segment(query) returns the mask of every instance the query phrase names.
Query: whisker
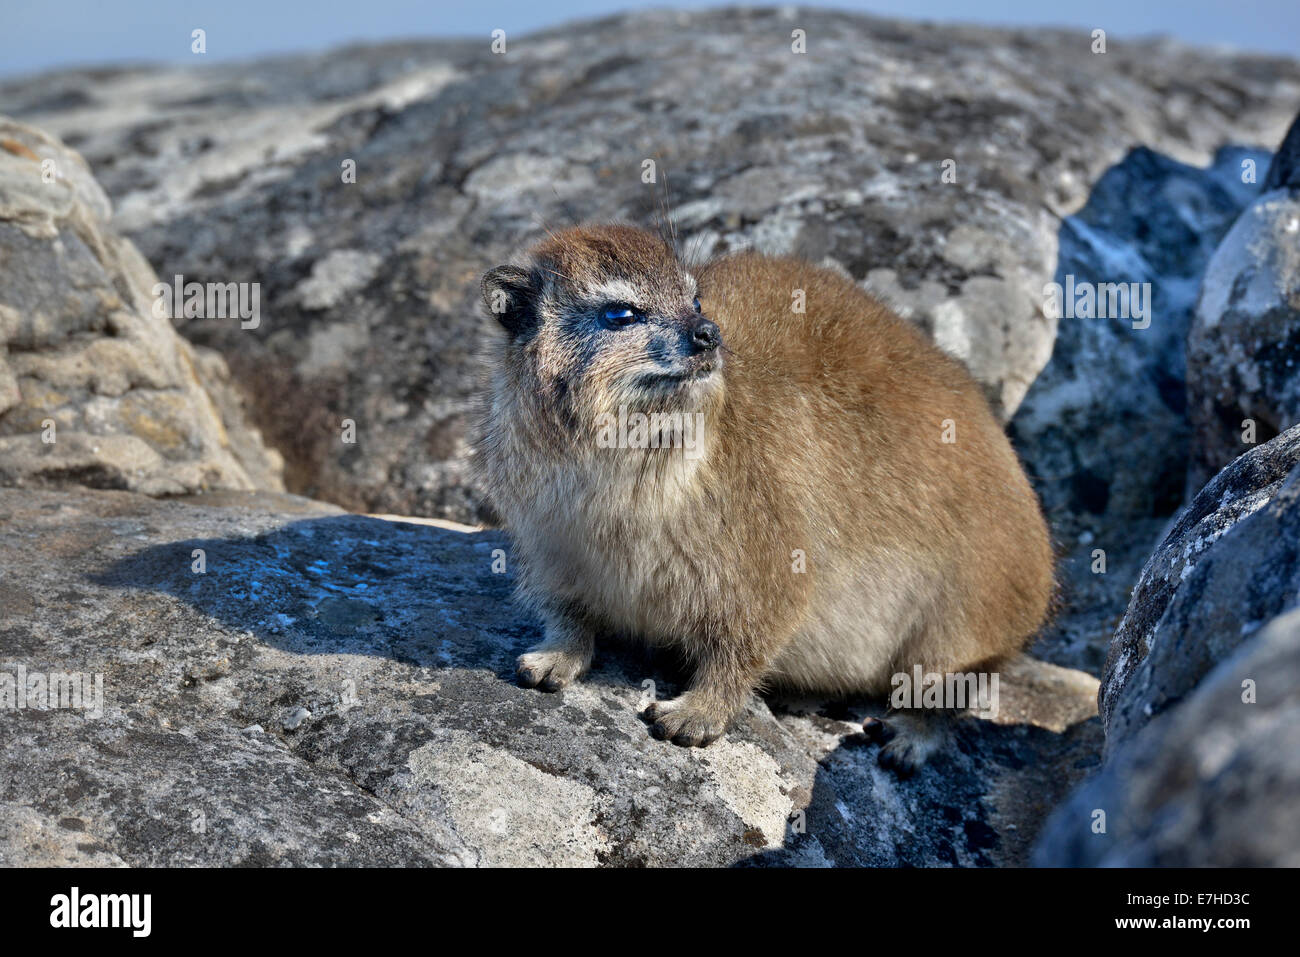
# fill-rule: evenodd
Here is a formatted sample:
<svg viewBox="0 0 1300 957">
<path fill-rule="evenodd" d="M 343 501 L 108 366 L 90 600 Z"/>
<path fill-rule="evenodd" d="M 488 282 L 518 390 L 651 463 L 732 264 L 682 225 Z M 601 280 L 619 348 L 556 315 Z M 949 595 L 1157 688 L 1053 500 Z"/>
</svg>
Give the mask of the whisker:
<svg viewBox="0 0 1300 957">
<path fill-rule="evenodd" d="M 576 281 L 570 277 L 550 267 L 540 267 L 545 271 L 576 285 Z"/>
<path fill-rule="evenodd" d="M 554 183 L 551 183 L 551 188 L 560 210 L 569 220 L 571 225 L 576 225 L 579 219 L 574 216 L 571 208 L 567 202 L 561 197 Z"/>
<path fill-rule="evenodd" d="M 548 237 L 554 240 L 558 240 L 558 235 L 551 227 L 541 215 L 540 212 L 534 211 L 535 225 L 542 229 Z"/>
<path fill-rule="evenodd" d="M 670 183 L 667 167 L 661 162 L 664 180 L 664 187 L 662 198 L 665 219 L 669 230 L 670 244 L 675 258 L 680 258 L 678 246 L 676 226 L 673 220 Z"/>
</svg>

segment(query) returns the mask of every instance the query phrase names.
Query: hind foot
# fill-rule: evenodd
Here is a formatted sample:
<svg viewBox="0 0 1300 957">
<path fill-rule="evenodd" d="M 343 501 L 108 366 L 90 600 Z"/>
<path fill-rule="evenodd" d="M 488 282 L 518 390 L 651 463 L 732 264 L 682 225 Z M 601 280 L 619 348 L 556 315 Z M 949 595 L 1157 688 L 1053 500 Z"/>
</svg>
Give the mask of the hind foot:
<svg viewBox="0 0 1300 957">
<path fill-rule="evenodd" d="M 950 737 L 950 720 L 934 712 L 910 711 L 893 713 L 887 721 L 869 717 L 862 728 L 869 740 L 882 744 L 877 763 L 904 779 L 912 775 L 936 753 L 946 746 Z"/>
</svg>

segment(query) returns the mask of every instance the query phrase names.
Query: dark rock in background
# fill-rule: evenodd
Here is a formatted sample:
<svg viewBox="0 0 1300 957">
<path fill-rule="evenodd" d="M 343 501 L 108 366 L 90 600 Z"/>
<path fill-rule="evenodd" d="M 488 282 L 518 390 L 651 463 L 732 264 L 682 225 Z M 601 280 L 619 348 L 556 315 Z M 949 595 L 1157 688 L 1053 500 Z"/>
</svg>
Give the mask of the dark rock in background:
<svg viewBox="0 0 1300 957">
<path fill-rule="evenodd" d="M 1054 662 L 1098 673 L 1132 584 L 1171 516 L 1182 502 L 1193 431 L 1188 420 L 1184 380 L 1184 346 L 1200 276 L 1219 239 L 1252 196 L 1254 187 L 1241 182 L 1242 160 L 1266 163 L 1267 153 L 1225 147 L 1206 169 L 1189 166 L 1139 147 L 1100 177 L 1083 209 L 1062 222 L 1055 281 L 1063 291 L 1108 283 L 1150 283 L 1146 317 L 1061 317 L 1051 359 L 1035 381 L 1010 424 L 1010 432 L 1051 523 L 1061 556 L 1057 575 L 1068 614 L 1051 621 L 1035 650 Z"/>
<path fill-rule="evenodd" d="M 1186 464 L 1191 441 L 1184 381 L 1185 344 L 1201 276 L 1220 239 L 1255 194 L 1255 187 L 1241 182 L 1242 160 L 1266 164 L 1268 153 L 1234 148 L 1221 150 L 1210 167 L 1196 169 L 1141 147 L 1100 177 L 1083 209 L 1062 223 L 1059 261 L 1053 281 L 1059 284 L 1150 283 L 1147 317 L 1064 317 L 1059 321 L 1053 356 L 1032 386 L 1012 423 L 1012 433 L 1058 533 L 1090 533 L 1100 547 L 1116 548 L 1132 534 L 1132 522 L 1171 515 L 1183 502 Z"/>
</svg>

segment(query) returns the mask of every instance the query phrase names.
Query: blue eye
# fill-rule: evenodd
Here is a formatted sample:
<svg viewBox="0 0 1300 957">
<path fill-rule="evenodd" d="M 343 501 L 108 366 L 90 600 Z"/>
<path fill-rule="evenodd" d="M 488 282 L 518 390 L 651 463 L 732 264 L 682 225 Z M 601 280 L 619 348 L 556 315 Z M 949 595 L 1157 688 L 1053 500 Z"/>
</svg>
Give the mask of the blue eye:
<svg viewBox="0 0 1300 957">
<path fill-rule="evenodd" d="M 699 299 L 696 297 L 693 302 L 694 310 L 698 313 L 702 312 L 702 307 Z"/>
<path fill-rule="evenodd" d="M 630 325 L 642 319 L 643 315 L 637 309 L 625 304 L 612 304 L 601 309 L 600 318 L 608 325 L 615 328 L 622 328 Z"/>
</svg>

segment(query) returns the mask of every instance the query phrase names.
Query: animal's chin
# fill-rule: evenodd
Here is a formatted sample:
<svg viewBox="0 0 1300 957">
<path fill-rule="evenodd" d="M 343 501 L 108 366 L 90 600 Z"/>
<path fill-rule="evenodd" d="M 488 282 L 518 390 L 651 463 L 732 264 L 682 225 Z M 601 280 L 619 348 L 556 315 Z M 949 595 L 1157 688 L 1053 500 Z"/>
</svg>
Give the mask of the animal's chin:
<svg viewBox="0 0 1300 957">
<path fill-rule="evenodd" d="M 708 387 L 720 378 L 721 358 L 691 360 L 670 368 L 639 372 L 630 384 L 635 391 L 650 395 L 670 395 L 690 391 L 696 391 L 695 387 Z"/>
<path fill-rule="evenodd" d="M 648 411 L 656 409 L 683 409 L 697 405 L 709 396 L 721 384 L 721 372 L 716 363 L 682 370 L 660 371 L 641 373 L 629 385 L 629 391 L 634 398 L 634 403 Z"/>
</svg>

